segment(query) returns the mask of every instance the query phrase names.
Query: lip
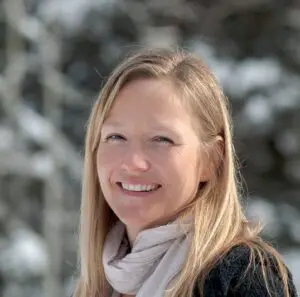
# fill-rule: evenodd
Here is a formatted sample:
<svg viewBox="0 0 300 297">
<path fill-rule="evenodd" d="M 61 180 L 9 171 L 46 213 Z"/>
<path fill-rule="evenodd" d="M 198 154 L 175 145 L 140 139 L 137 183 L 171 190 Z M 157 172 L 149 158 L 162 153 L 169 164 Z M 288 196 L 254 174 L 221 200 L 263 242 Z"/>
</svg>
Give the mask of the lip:
<svg viewBox="0 0 300 297">
<path fill-rule="evenodd" d="M 121 182 L 121 180 L 117 181 L 117 184 L 124 183 L 128 185 L 148 185 L 146 186 L 154 185 L 158 185 L 162 186 L 158 183 L 153 182 L 149 182 L 138 180 L 131 179 L 126 181 L 122 180 Z"/>
<path fill-rule="evenodd" d="M 121 193 L 131 197 L 146 197 L 154 194 L 162 188 L 161 184 L 156 190 L 148 192 L 143 192 L 133 191 L 127 190 L 122 188 L 121 183 L 122 182 L 118 182 L 117 185 L 117 187 Z M 149 185 L 151 185 L 150 183 Z"/>
</svg>

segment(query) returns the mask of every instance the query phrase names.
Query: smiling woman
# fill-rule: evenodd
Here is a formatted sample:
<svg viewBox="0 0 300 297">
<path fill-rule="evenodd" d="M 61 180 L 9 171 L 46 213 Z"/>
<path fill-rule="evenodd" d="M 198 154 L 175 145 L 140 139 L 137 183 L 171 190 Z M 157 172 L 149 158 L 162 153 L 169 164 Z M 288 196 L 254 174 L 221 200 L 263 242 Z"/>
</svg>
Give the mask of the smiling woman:
<svg viewBox="0 0 300 297">
<path fill-rule="evenodd" d="M 170 82 L 163 80 L 146 78 L 134 80 L 123 87 L 115 98 L 115 102 L 102 125 L 100 141 L 97 152 L 97 171 L 101 189 L 108 204 L 121 221 L 125 224 L 131 244 L 139 232 L 154 225 L 166 224 L 170 219 L 176 215 L 181 208 L 191 202 L 197 192 L 199 183 L 204 182 L 208 179 L 207 172 L 208 167 L 207 160 L 203 150 L 199 150 L 200 144 L 196 131 L 192 127 L 192 120 L 190 114 L 176 97 L 176 91 Z M 183 167 L 185 171 L 184 176 L 182 172 Z"/>
<path fill-rule="evenodd" d="M 80 242 L 81 246 L 81 272 L 75 293 L 75 297 L 99 297 L 136 296 L 140 297 L 223 296 L 280 296 L 289 297 L 296 296 L 292 277 L 277 251 L 259 237 L 259 229 L 246 219 L 241 206 L 237 183 L 229 113 L 226 99 L 211 72 L 199 58 L 185 51 L 161 50 L 145 50 L 128 58 L 115 69 L 104 86 L 91 113 L 86 139 L 84 175 L 82 197 Z"/>
</svg>

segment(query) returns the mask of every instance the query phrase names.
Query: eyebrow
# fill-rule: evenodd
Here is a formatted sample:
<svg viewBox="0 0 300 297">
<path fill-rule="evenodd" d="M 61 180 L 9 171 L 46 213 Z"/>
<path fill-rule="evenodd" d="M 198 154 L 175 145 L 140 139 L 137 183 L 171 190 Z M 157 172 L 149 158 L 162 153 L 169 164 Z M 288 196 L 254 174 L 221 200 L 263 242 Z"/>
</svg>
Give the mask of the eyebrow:
<svg viewBox="0 0 300 297">
<path fill-rule="evenodd" d="M 120 127 L 124 126 L 124 125 L 117 121 L 107 121 L 109 122 L 104 122 L 102 125 L 102 127 Z"/>
<path fill-rule="evenodd" d="M 164 129 L 166 133 L 167 132 L 168 132 L 178 136 L 180 136 L 180 134 L 176 128 L 172 125 L 165 125 L 164 122 L 157 122 L 150 127 L 150 128 L 154 130 L 159 132 L 163 132 Z M 109 121 L 105 123 L 103 123 L 102 128 L 106 129 L 115 128 L 119 128 L 124 127 L 124 124 L 116 120 L 112 121 Z"/>
<path fill-rule="evenodd" d="M 169 122 L 167 121 L 163 121 L 159 122 L 157 121 L 153 121 L 156 123 L 151 126 L 151 127 L 158 130 L 163 129 L 169 129 L 174 130 L 172 129 L 173 125 L 166 125 L 164 124 Z M 109 120 L 104 122 L 102 126 L 108 126 L 117 127 L 124 126 L 124 124 L 123 124 L 117 120 Z M 174 131 L 176 131 L 175 129 Z"/>
</svg>

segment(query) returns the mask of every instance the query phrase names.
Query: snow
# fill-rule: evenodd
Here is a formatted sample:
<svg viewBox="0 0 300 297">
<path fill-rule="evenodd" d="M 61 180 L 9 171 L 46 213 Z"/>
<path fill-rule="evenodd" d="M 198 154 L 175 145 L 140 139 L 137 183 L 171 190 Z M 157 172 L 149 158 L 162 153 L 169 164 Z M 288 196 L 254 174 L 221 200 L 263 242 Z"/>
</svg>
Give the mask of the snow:
<svg viewBox="0 0 300 297">
<path fill-rule="evenodd" d="M 240 98 L 244 100 L 249 92 L 255 90 L 262 88 L 268 88 L 276 86 L 281 81 L 284 70 L 279 61 L 274 58 L 248 58 L 242 61 L 235 61 L 230 57 L 222 58 L 218 57 L 214 48 L 203 40 L 199 39 L 196 39 L 187 44 L 190 50 L 201 57 L 211 68 L 218 78 L 224 88 L 235 98 Z M 277 104 L 289 104 L 282 102 L 277 102 Z"/>
<path fill-rule="evenodd" d="M 245 104 L 244 111 L 246 117 L 253 123 L 260 126 L 263 125 L 269 124 L 272 119 L 273 114 L 271 106 L 268 99 L 265 97 L 261 95 L 251 97 L 248 102 Z"/>
<path fill-rule="evenodd" d="M 215 49 L 209 44 L 200 39 L 192 39 L 191 41 L 187 43 L 187 48 L 192 52 L 197 55 L 205 61 L 208 65 L 212 66 L 211 64 L 215 61 L 216 61 L 215 53 Z"/>
<path fill-rule="evenodd" d="M 46 119 L 39 115 L 29 108 L 24 105 L 18 109 L 18 119 L 20 122 L 20 126 L 27 135 L 28 136 L 39 143 L 48 143 L 54 139 L 54 131 L 52 126 Z"/>
<path fill-rule="evenodd" d="M 294 154 L 297 154 L 300 150 L 300 137 L 297 137 L 294 131 L 288 130 L 278 134 L 276 140 L 276 145 L 279 150 L 286 156 L 290 156 Z"/>
<path fill-rule="evenodd" d="M 63 0 L 65 1 L 57 0 L 48 0 L 40 3 L 39 13 L 43 19 L 50 21 L 58 21 L 69 31 L 76 31 L 80 27 L 85 16 L 88 12 L 94 9 L 103 10 L 108 9 L 114 6 L 116 1 L 114 0 Z"/>
<path fill-rule="evenodd" d="M 33 276 L 38 276 L 44 274 L 45 270 L 48 265 L 48 257 L 45 246 L 43 241 L 32 232 L 24 228 L 22 229 L 16 229 L 10 233 L 10 239 L 9 243 L 6 248 L 1 251 L 0 256 L 0 268 L 3 272 L 3 273 L 12 275 L 17 278 L 22 279 Z"/>
<path fill-rule="evenodd" d="M 176 29 L 172 26 L 166 26 L 164 27 L 148 27 L 145 31 L 141 37 L 142 44 L 146 44 L 150 46 L 155 47 L 167 48 L 171 46 L 175 46 L 178 42 L 178 33 Z"/>
<path fill-rule="evenodd" d="M 279 82 L 281 74 L 283 70 L 277 60 L 269 58 L 261 59 L 257 59 L 249 58 L 237 64 L 232 73 L 232 80 L 234 83 L 234 91 L 240 94 L 245 94 L 252 90 L 260 88 L 265 88 L 270 87 L 275 85 Z"/>
<path fill-rule="evenodd" d="M 41 24 L 36 19 L 28 17 L 26 19 L 22 19 L 18 24 L 19 29 L 22 33 L 25 36 L 29 39 L 38 41 L 38 40 L 40 37 L 43 30 Z M 44 32 L 43 32 L 44 34 L 46 33 Z"/>
<path fill-rule="evenodd" d="M 261 197 L 253 196 L 248 199 L 249 203 L 247 206 L 246 210 L 248 215 L 248 217 L 257 222 L 261 222 L 263 227 L 263 232 L 274 238 L 279 236 L 282 230 L 281 224 L 279 220 L 278 221 L 278 216 L 277 211 L 275 206 L 266 200 Z"/>
<path fill-rule="evenodd" d="M 44 177 L 45 178 L 49 176 L 55 169 L 54 159 L 53 158 L 50 154 L 46 153 L 35 153 L 31 159 L 31 164 L 32 168 L 31 168 L 34 172 L 36 176 Z"/>
<path fill-rule="evenodd" d="M 280 219 L 285 226 L 287 226 L 287 228 L 294 240 L 300 243 L 300 214 L 299 210 L 292 206 L 286 203 L 282 203 L 278 206 L 280 209 L 280 213 L 278 217 L 277 215 L 277 219 Z"/>
<path fill-rule="evenodd" d="M 283 257 L 285 262 L 287 265 L 293 276 L 293 281 L 294 279 L 295 286 L 298 292 L 300 292 L 300 249 L 299 249 L 293 248 L 295 249 L 287 249 L 282 252 Z"/>
<path fill-rule="evenodd" d="M 286 85 L 276 88 L 274 93 L 271 94 L 271 103 L 274 109 L 279 111 L 286 110 L 290 110 L 296 107 L 296 106 L 300 106 L 300 99 L 299 95 L 300 91 L 299 85 L 300 87 L 300 82 L 298 81 L 297 80 L 294 84 L 291 81 L 286 83 Z"/>
<path fill-rule="evenodd" d="M 10 150 L 13 146 L 14 142 L 15 139 L 14 134 L 12 129 L 3 125 L 1 126 L 0 124 L 0 152 L 2 151 L 6 151 Z"/>
</svg>

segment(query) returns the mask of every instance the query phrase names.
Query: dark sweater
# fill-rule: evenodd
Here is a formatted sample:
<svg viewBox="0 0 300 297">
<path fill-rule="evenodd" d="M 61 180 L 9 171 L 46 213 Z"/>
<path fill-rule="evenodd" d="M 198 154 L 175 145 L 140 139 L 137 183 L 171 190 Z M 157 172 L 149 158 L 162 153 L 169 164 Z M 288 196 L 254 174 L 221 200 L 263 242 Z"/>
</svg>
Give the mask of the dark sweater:
<svg viewBox="0 0 300 297">
<path fill-rule="evenodd" d="M 250 257 L 250 252 L 248 248 L 240 246 L 239 247 L 235 247 L 221 260 L 217 263 L 207 276 L 204 286 L 204 297 L 269 297 L 260 266 L 256 260 L 256 264 L 251 265 L 249 270 L 247 270 Z M 279 278 L 275 268 L 275 264 L 268 269 L 268 279 L 271 283 L 272 293 L 272 297 L 283 297 L 283 285 Z M 292 276 L 289 272 L 289 283 L 290 297 L 298 297 L 293 281 Z M 198 286 L 195 286 L 193 297 L 200 297 Z"/>
</svg>

